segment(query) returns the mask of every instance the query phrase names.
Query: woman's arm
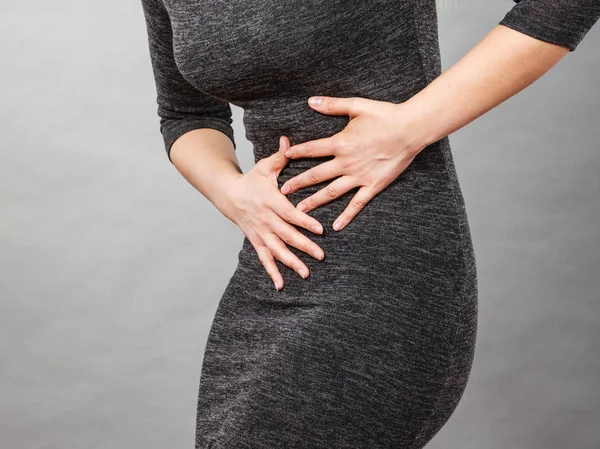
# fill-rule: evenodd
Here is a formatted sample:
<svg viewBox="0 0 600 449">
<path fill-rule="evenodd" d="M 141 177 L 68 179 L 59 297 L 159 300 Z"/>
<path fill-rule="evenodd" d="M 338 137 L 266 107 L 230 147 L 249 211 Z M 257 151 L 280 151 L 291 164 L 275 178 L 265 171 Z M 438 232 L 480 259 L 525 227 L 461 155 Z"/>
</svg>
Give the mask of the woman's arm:
<svg viewBox="0 0 600 449">
<path fill-rule="evenodd" d="M 461 128 L 531 84 L 543 75 L 567 54 L 575 49 L 592 27 L 600 19 L 600 0 L 514 0 L 518 2 L 504 17 L 474 48 L 421 91 L 403 103 L 410 106 L 415 116 L 414 131 L 418 134 L 417 145 L 423 148 Z"/>
<path fill-rule="evenodd" d="M 280 139 L 280 151 L 260 160 L 246 173 L 242 173 L 235 151 L 236 147 L 233 134 L 230 104 L 226 101 L 209 95 L 197 89 L 185 80 L 177 67 L 173 52 L 172 32 L 170 19 L 163 0 L 142 0 L 148 34 L 150 53 L 156 85 L 160 128 L 169 158 L 186 180 L 216 206 L 226 217 L 239 226 L 252 245 L 277 289 L 283 288 L 283 278 L 276 263 L 276 259 L 305 278 L 309 275 L 308 267 L 288 248 L 287 244 L 307 253 L 321 261 L 324 256 L 323 250 L 292 225 L 299 226 L 319 235 L 323 232 L 322 225 L 314 218 L 296 208 L 279 190 L 277 179 L 280 172 L 289 161 L 283 153 L 290 144 L 289 140 Z"/>
<path fill-rule="evenodd" d="M 537 80 L 569 52 L 573 51 L 600 17 L 600 0 L 519 0 L 493 30 L 459 61 L 405 102 L 393 103 L 357 97 L 343 98 L 320 96 L 320 102 L 308 104 L 317 111 L 329 115 L 347 115 L 351 118 L 346 128 L 332 136 L 292 145 L 284 154 L 291 159 L 310 157 L 335 156 L 328 161 L 311 168 L 286 181 L 280 190 L 287 194 L 324 181 L 334 180 L 296 205 L 307 213 L 358 187 L 352 199 L 333 225 L 335 230 L 341 230 L 364 208 L 366 204 L 401 174 L 422 150 L 472 121 Z"/>
<path fill-rule="evenodd" d="M 229 103 L 204 93 L 188 83 L 181 74 L 176 65 L 173 53 L 172 31 L 169 17 L 162 0 L 141 0 L 146 23 L 151 61 L 155 80 L 160 128 L 168 158 L 188 181 L 220 210 L 224 212 L 227 205 L 225 191 L 231 181 L 242 174 L 235 152 L 236 146 L 232 126 L 231 109 Z"/>
</svg>

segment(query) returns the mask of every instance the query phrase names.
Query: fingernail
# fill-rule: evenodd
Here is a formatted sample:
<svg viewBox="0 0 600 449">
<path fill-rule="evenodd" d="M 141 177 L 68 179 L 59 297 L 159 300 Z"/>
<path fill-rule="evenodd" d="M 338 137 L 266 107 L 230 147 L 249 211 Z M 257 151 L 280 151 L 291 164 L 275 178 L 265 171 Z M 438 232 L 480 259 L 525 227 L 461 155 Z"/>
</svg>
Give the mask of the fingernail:
<svg viewBox="0 0 600 449">
<path fill-rule="evenodd" d="M 307 270 L 303 268 L 304 269 L 300 269 L 300 274 L 303 279 L 305 279 L 307 278 L 309 274 L 308 270 Z"/>
<path fill-rule="evenodd" d="M 285 153 L 284 153 L 286 157 L 291 157 L 292 155 L 292 150 L 286 150 Z"/>
<path fill-rule="evenodd" d="M 280 288 L 277 282 L 274 282 L 275 288 L 275 289 L 279 291 L 280 289 Z"/>
<path fill-rule="evenodd" d="M 312 225 L 311 228 L 314 232 L 321 233 L 323 232 L 323 230 L 322 226 L 318 225 Z"/>
<path fill-rule="evenodd" d="M 304 211 L 308 208 L 307 207 L 305 203 L 301 203 L 297 205 L 297 207 L 300 211 Z"/>
<path fill-rule="evenodd" d="M 337 221 L 333 224 L 333 228 L 336 230 L 340 230 L 342 227 L 342 222 L 338 221 Z"/>
<path fill-rule="evenodd" d="M 290 188 L 288 184 L 284 184 L 281 189 L 281 192 L 284 193 L 284 194 L 289 192 L 290 190 Z"/>
<path fill-rule="evenodd" d="M 321 105 L 322 101 L 322 98 L 320 97 L 310 97 L 309 99 L 309 103 L 313 105 L 317 106 Z"/>
<path fill-rule="evenodd" d="M 324 255 L 320 251 L 316 250 L 312 252 L 313 257 L 314 257 L 319 260 L 321 260 L 322 259 Z"/>
</svg>

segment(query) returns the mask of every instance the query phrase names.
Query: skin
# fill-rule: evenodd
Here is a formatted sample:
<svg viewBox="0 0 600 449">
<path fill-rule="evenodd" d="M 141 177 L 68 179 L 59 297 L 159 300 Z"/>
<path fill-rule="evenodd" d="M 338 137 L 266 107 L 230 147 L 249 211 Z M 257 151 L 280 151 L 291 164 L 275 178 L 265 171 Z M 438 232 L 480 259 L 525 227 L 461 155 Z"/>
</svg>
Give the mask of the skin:
<svg viewBox="0 0 600 449">
<path fill-rule="evenodd" d="M 281 136 L 279 150 L 270 156 L 262 159 L 247 173 L 242 173 L 231 142 L 224 134 L 212 129 L 197 129 L 182 135 L 171 148 L 171 159 L 181 174 L 228 218 L 240 227 L 255 249 L 256 253 L 279 291 L 283 286 L 283 279 L 275 263 L 276 258 L 305 278 L 310 274 L 307 266 L 288 249 L 286 243 L 322 261 L 324 255 L 323 250 L 292 226 L 297 225 L 309 230 L 316 224 L 318 234 L 322 233 L 321 224 L 306 213 L 333 200 L 355 187 L 360 187 L 343 212 L 334 222 L 333 229 L 340 230 L 360 212 L 370 200 L 404 171 L 418 153 L 429 145 L 461 128 L 530 85 L 546 73 L 569 52 L 568 48 L 543 41 L 499 24 L 462 58 L 409 100 L 399 104 L 358 97 L 347 98 L 323 97 L 320 106 L 307 102 L 316 111 L 329 115 L 349 115 L 350 121 L 342 131 L 329 137 L 305 142 L 291 146 L 288 137 Z M 277 176 L 290 159 L 327 156 L 335 157 L 288 180 L 279 191 Z M 284 195 L 330 179 L 331 183 L 294 206 Z M 338 221 L 343 225 L 336 229 Z"/>
</svg>

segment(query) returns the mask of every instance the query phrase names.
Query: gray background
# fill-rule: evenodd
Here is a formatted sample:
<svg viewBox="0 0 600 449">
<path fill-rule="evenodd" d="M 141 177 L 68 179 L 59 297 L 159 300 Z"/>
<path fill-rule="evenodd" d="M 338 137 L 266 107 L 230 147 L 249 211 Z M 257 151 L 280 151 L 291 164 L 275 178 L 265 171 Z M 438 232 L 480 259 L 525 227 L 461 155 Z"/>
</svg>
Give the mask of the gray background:
<svg viewBox="0 0 600 449">
<path fill-rule="evenodd" d="M 0 223 L 0 445 L 3 449 L 72 448 L 193 448 L 197 386 L 208 331 L 220 297 L 234 269 L 243 234 L 185 181 L 166 158 L 158 129 L 154 89 L 141 6 L 136 0 L 105 0 L 101 2 L 4 0 L 0 8 L 1 103 L 0 114 L 0 182 L 2 219 Z M 600 30 L 597 25 L 577 49 L 533 85 L 450 137 L 472 227 L 480 284 L 480 315 L 477 350 L 469 385 L 454 415 L 428 448 L 495 449 L 591 449 L 600 447 L 600 356 L 599 352 L 600 282 L 600 90 Z M 495 25 L 515 3 L 505 0 L 483 3 L 460 1 L 440 14 L 440 38 L 445 69 L 459 58 Z M 252 164 L 251 146 L 244 138 L 240 109 L 234 107 L 235 130 L 242 167 L 247 170 Z"/>
</svg>

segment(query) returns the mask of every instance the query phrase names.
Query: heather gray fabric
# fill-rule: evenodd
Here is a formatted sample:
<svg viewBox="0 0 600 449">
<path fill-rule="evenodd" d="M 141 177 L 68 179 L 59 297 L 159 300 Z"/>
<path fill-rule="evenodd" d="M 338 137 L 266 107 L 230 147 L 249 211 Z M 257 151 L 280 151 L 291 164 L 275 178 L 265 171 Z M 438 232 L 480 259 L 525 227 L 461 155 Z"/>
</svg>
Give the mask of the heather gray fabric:
<svg viewBox="0 0 600 449">
<path fill-rule="evenodd" d="M 514 0 L 517 4 L 510 10 L 499 23 L 541 40 L 567 47 L 573 52 L 600 17 L 600 0 Z"/>
<path fill-rule="evenodd" d="M 247 238 L 238 255 L 238 264 L 220 300 L 208 338 L 200 380 L 195 448 L 207 449 L 415 449 L 424 447 L 450 418 L 464 392 L 472 365 L 477 329 L 477 278 L 475 260 L 463 198 L 447 137 L 430 145 L 340 233 L 330 226 L 354 194 L 354 190 L 310 213 L 326 227 L 322 236 L 297 228 L 324 249 L 327 257 L 321 262 L 292 247 L 292 251 L 312 270 L 306 281 L 282 263 L 277 262 L 287 284 L 278 293 Z M 305 102 L 310 95 L 358 96 L 393 102 L 404 102 L 441 73 L 435 0 L 349 2 L 340 0 L 277 1 L 143 0 L 166 153 L 177 138 L 191 129 L 209 127 L 225 133 L 234 143 L 229 102 L 243 108 L 246 136 L 252 144 L 256 161 L 277 151 L 279 137 L 286 134 L 293 144 L 336 134 L 346 126 L 349 117 L 321 115 Z M 502 22 L 573 49 L 597 19 L 600 7 L 586 0 L 577 3 L 587 16 L 574 13 L 576 2 L 522 0 Z M 279 185 L 299 173 L 330 158 L 293 160 L 280 174 Z M 326 183 L 288 195 L 293 205 L 322 188 Z M 561 19 L 548 14 L 551 10 L 564 13 Z"/>
</svg>

